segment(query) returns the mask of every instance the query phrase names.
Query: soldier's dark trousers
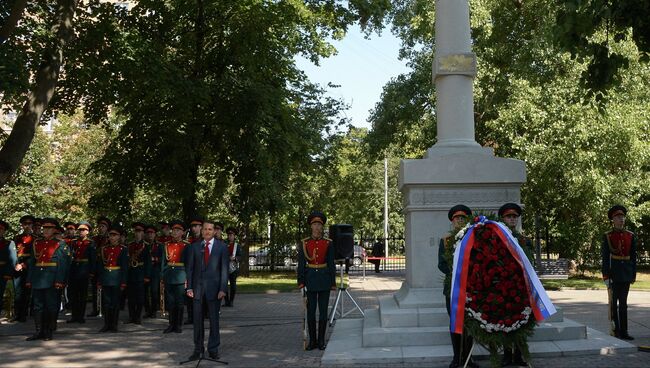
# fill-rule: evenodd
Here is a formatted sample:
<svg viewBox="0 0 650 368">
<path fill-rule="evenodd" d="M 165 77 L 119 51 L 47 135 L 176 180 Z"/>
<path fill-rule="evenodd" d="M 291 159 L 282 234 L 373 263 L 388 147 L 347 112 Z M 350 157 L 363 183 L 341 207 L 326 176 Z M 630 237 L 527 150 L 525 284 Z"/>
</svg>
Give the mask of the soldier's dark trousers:
<svg viewBox="0 0 650 368">
<path fill-rule="evenodd" d="M 144 305 L 145 297 L 145 292 L 144 283 L 130 283 L 127 288 L 127 292 L 129 315 L 129 322 L 139 324 L 141 324 L 142 310 Z"/>
<path fill-rule="evenodd" d="M 53 287 L 45 289 L 33 289 L 32 294 L 35 320 L 40 318 L 40 333 L 43 339 L 52 339 L 53 324 L 56 323 L 56 318 L 58 311 L 60 300 L 60 291 Z M 37 324 L 37 330 L 38 328 L 38 322 Z"/>
<path fill-rule="evenodd" d="M 612 302 L 611 311 L 612 315 L 611 317 L 615 325 L 615 333 L 617 337 L 628 335 L 627 304 L 627 300 L 629 292 L 630 283 L 618 283 L 614 282 L 612 285 Z"/>
<path fill-rule="evenodd" d="M 98 309 L 99 307 L 97 303 L 98 301 L 98 292 L 96 278 L 94 277 L 90 277 L 91 288 L 92 306 L 92 310 L 89 316 L 96 316 L 100 313 Z"/>
<path fill-rule="evenodd" d="M 88 288 L 88 277 L 84 278 L 70 278 L 70 284 L 68 287 L 68 296 L 70 300 L 71 318 L 72 321 L 81 322 L 85 322 L 85 313 L 87 300 Z"/>
<path fill-rule="evenodd" d="M 467 334 L 462 334 L 450 333 L 450 338 L 452 343 L 453 355 L 452 361 L 449 367 L 456 366 L 463 366 L 468 356 L 472 346 L 473 342 L 473 338 Z M 447 296 L 445 296 L 446 306 L 447 311 L 450 316 L 450 298 Z"/>
<path fill-rule="evenodd" d="M 146 313 L 147 317 L 155 317 L 155 313 L 159 310 L 160 304 L 160 279 L 156 277 L 152 277 L 151 282 L 145 285 L 145 295 L 144 306 Z"/>
<path fill-rule="evenodd" d="M 3 299 L 4 293 L 6 288 L 7 280 L 0 276 L 0 314 L 2 313 L 2 309 L 4 305 L 4 297 Z"/>
<path fill-rule="evenodd" d="M 228 278 L 229 286 L 229 290 L 225 298 L 225 306 L 231 307 L 233 306 L 234 300 L 236 293 L 237 287 L 236 283 L 238 275 L 237 271 L 234 272 L 229 274 Z"/>
<path fill-rule="evenodd" d="M 310 336 L 310 343 L 308 347 L 315 348 L 312 346 L 314 342 L 312 336 L 313 330 L 312 324 L 315 327 L 316 313 L 317 306 L 319 311 L 318 326 L 318 338 L 317 342 L 318 346 L 322 351 L 325 347 L 325 331 L 327 323 L 327 309 L 329 302 L 330 290 L 324 291 L 307 291 L 307 317 Z"/>
<path fill-rule="evenodd" d="M 104 316 L 104 321 L 105 325 L 103 329 L 108 328 L 104 331 L 117 331 L 117 326 L 119 318 L 120 300 L 122 292 L 119 286 L 102 286 L 102 312 Z"/>
<path fill-rule="evenodd" d="M 183 316 L 182 313 L 185 300 L 185 289 L 184 284 L 165 284 L 165 299 L 166 305 L 170 318 L 169 320 L 171 329 L 170 332 L 173 331 L 178 330 L 180 325 L 184 322 L 182 320 Z M 180 310 L 180 316 L 178 315 Z"/>
<path fill-rule="evenodd" d="M 24 322 L 26 321 L 28 310 L 30 297 L 31 293 L 31 289 L 25 287 L 26 280 L 27 276 L 27 271 L 21 271 L 15 273 L 14 280 L 14 306 L 15 318 L 17 321 Z"/>
</svg>

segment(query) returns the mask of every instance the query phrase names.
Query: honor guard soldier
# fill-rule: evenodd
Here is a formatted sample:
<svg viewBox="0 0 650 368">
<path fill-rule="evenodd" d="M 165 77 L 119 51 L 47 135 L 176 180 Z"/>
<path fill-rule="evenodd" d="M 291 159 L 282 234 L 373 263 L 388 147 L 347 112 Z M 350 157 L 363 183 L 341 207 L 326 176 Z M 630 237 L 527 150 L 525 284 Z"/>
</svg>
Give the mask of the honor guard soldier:
<svg viewBox="0 0 650 368">
<path fill-rule="evenodd" d="M 512 203 L 505 203 L 498 211 L 498 215 L 502 222 L 511 230 L 512 234 L 517 240 L 518 243 L 523 250 L 531 264 L 534 264 L 533 248 L 531 239 L 527 237 L 516 228 L 523 210 L 518 204 Z M 528 365 L 523 358 L 521 350 L 517 347 L 509 348 L 504 348 L 504 355 L 502 361 L 502 366 L 507 366 L 511 365 L 520 366 L 528 366 Z"/>
<path fill-rule="evenodd" d="M 625 221 L 628 209 L 621 205 L 615 205 L 608 210 L 608 218 L 612 223 L 613 229 L 605 234 L 601 245 L 602 265 L 602 278 L 608 285 L 608 290 L 611 294 L 610 299 L 610 317 L 614 324 L 614 336 L 626 340 L 633 340 L 628 331 L 627 308 L 627 301 L 630 285 L 636 281 L 636 235 L 632 232 L 625 229 Z"/>
<path fill-rule="evenodd" d="M 438 268 L 445 276 L 443 289 L 448 315 L 450 315 L 450 301 L 451 283 L 452 267 L 454 247 L 456 241 L 455 236 L 457 232 L 463 228 L 471 217 L 472 213 L 471 209 L 465 205 L 459 204 L 451 208 L 448 212 L 448 218 L 451 222 L 452 228 L 450 232 L 440 239 L 438 253 Z M 462 334 L 450 333 L 453 351 L 453 357 L 449 367 L 452 368 L 460 367 L 466 361 L 473 343 L 473 338 L 466 333 Z M 478 367 L 478 365 L 470 359 L 467 367 Z"/>
<path fill-rule="evenodd" d="M 89 236 L 92 227 L 88 222 L 82 221 L 78 226 L 79 237 L 72 242 L 71 247 L 71 251 L 72 257 L 69 277 L 68 296 L 70 300 L 71 318 L 67 323 L 85 323 L 85 315 L 89 280 L 94 277 L 96 269 L 97 253 L 93 240 Z"/>
<path fill-rule="evenodd" d="M 104 216 L 100 216 L 97 220 L 97 235 L 93 236 L 92 239 L 95 246 L 97 257 L 96 263 L 99 267 L 99 258 L 101 255 L 101 249 L 104 245 L 108 244 L 109 237 L 108 236 L 108 230 L 111 225 L 111 220 Z M 95 317 L 99 315 L 99 311 L 97 302 L 98 298 L 97 282 L 96 278 L 97 274 L 95 271 L 95 276 L 90 278 L 91 288 L 92 310 L 88 317 Z"/>
<path fill-rule="evenodd" d="M 297 275 L 299 288 L 305 288 L 307 299 L 307 318 L 309 337 L 309 343 L 305 350 L 311 350 L 317 347 L 321 350 L 325 350 L 325 334 L 327 323 L 327 310 L 329 301 L 330 291 L 336 289 L 335 277 L 336 273 L 334 258 L 334 250 L 331 240 L 323 237 L 323 227 L 326 222 L 326 216 L 321 212 L 313 210 L 308 217 L 307 221 L 311 229 L 311 236 L 302 240 L 302 246 L 298 250 L 298 268 Z M 319 310 L 318 331 L 318 339 L 316 331 L 316 309 L 317 305 Z"/>
<path fill-rule="evenodd" d="M 16 257 L 16 248 L 13 240 L 5 238 L 5 232 L 10 229 L 8 223 L 3 220 L 0 220 L 0 315 L 4 306 L 3 297 L 7 282 L 10 282 L 13 278 L 17 258 Z"/>
<path fill-rule="evenodd" d="M 77 226 L 78 225 L 73 222 L 65 222 L 64 225 L 65 232 L 64 236 L 64 240 L 68 246 L 69 247 L 71 246 L 73 242 L 77 237 Z"/>
<path fill-rule="evenodd" d="M 151 261 L 151 269 L 150 282 L 145 285 L 145 318 L 155 318 L 160 306 L 161 299 L 160 294 L 160 272 L 161 268 L 162 246 L 156 239 L 157 230 L 155 225 L 150 224 L 150 225 L 145 226 L 145 234 L 144 239 L 150 255 Z"/>
<path fill-rule="evenodd" d="M 14 240 L 16 248 L 16 253 L 17 261 L 15 266 L 14 279 L 14 309 L 15 315 L 13 321 L 26 322 L 28 308 L 30 297 L 30 289 L 26 288 L 25 285 L 30 270 L 28 268 L 28 261 L 31 256 L 35 236 L 33 232 L 35 217 L 30 215 L 25 215 L 20 218 L 20 224 L 22 228 L 21 234 L 17 235 Z"/>
<path fill-rule="evenodd" d="M 161 235 L 157 237 L 157 241 L 162 244 L 172 240 L 171 232 L 171 228 L 169 223 L 165 221 L 159 221 Z"/>
<path fill-rule="evenodd" d="M 33 245 L 28 267 L 31 271 L 28 275 L 26 286 L 32 289 L 32 296 L 36 333 L 26 340 L 30 341 L 40 339 L 51 340 L 53 328 L 56 323 L 56 317 L 58 313 L 60 298 L 60 292 L 65 286 L 65 282 L 68 270 L 68 256 L 65 252 L 65 243 L 54 238 L 55 229 L 59 226 L 57 220 L 50 218 L 42 219 L 42 226 L 44 238 L 36 240 Z"/>
<path fill-rule="evenodd" d="M 239 264 L 241 257 L 241 247 L 236 240 L 237 233 L 237 229 L 233 227 L 226 228 L 227 238 L 227 242 L 229 258 L 229 269 L 228 282 L 230 286 L 225 298 L 225 307 L 233 307 L 236 290 L 236 282 L 239 272 Z"/>
<path fill-rule="evenodd" d="M 119 311 L 120 297 L 122 292 L 126 287 L 128 268 L 128 251 L 121 243 L 121 237 L 123 230 L 120 226 L 112 225 L 108 231 L 108 243 L 99 249 L 99 262 L 97 265 L 97 288 L 101 295 L 101 306 L 104 319 L 104 325 L 98 332 L 116 332 L 119 318 Z"/>
<path fill-rule="evenodd" d="M 196 216 L 191 219 L 190 224 L 190 229 L 187 241 L 190 245 L 196 241 L 202 241 L 201 231 L 203 223 L 203 218 L 199 216 Z M 185 325 L 193 324 L 193 300 L 189 296 L 185 295 L 184 298 L 187 311 L 187 318 L 184 322 Z"/>
<path fill-rule="evenodd" d="M 187 278 L 186 279 L 185 265 L 186 247 L 190 244 L 182 239 L 185 229 L 184 224 L 180 221 L 173 221 L 171 224 L 171 232 L 172 240 L 164 244 L 163 249 L 163 254 L 161 266 L 165 301 L 169 316 L 169 326 L 162 332 L 167 333 L 173 332 L 182 333 L 184 297 Z"/>
<path fill-rule="evenodd" d="M 129 323 L 141 324 L 142 312 L 145 301 L 145 285 L 150 283 L 151 267 L 151 258 L 148 247 L 144 240 L 144 236 L 145 224 L 141 222 L 136 222 L 131 225 L 134 233 L 134 241 L 128 244 L 129 266 L 128 274 L 127 293 L 129 313 Z"/>
</svg>

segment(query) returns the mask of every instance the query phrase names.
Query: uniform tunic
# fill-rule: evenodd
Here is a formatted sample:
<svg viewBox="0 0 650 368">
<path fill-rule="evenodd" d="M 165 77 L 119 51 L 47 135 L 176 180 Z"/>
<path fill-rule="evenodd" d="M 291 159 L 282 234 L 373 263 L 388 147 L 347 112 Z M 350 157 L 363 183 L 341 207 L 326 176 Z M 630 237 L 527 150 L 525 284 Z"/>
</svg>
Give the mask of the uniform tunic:
<svg viewBox="0 0 650 368">
<path fill-rule="evenodd" d="M 85 313 L 89 279 L 95 273 L 97 256 L 94 242 L 89 238 L 77 238 L 70 244 L 71 256 L 71 262 L 69 276 L 68 296 L 70 300 L 72 316 L 73 320 L 83 320 Z"/>
<path fill-rule="evenodd" d="M 2 299 L 6 286 L 7 282 L 11 281 L 13 277 L 16 261 L 16 250 L 15 243 L 11 240 L 0 237 L 0 299 Z M 2 308 L 4 305 L 4 303 L 0 303 L 0 312 L 2 312 Z"/>
<path fill-rule="evenodd" d="M 59 304 L 60 300 L 58 291 L 55 287 L 55 283 L 64 286 L 66 281 L 69 263 L 64 242 L 56 239 L 39 239 L 34 242 L 28 264 L 30 271 L 27 278 L 27 282 L 31 284 L 34 312 L 57 313 L 59 309 Z"/>
<path fill-rule="evenodd" d="M 160 303 L 160 290 L 161 268 L 162 244 L 154 240 L 152 243 L 147 243 L 147 246 L 151 261 L 151 267 L 150 282 L 145 285 L 145 308 L 148 314 L 152 314 L 159 309 Z"/>
<path fill-rule="evenodd" d="M 102 289 L 102 308 L 105 310 L 115 310 L 119 309 L 121 286 L 126 286 L 128 274 L 128 252 L 126 248 L 121 245 L 112 246 L 110 245 L 105 245 L 98 251 L 100 260 L 97 266 L 97 280 L 98 284 Z"/>
<path fill-rule="evenodd" d="M 319 320 L 323 321 L 327 319 L 327 307 L 329 300 L 330 290 L 336 286 L 336 270 L 334 260 L 334 250 L 330 239 L 322 238 L 319 239 L 307 238 L 303 240 L 302 245 L 298 250 L 298 268 L 297 273 L 298 285 L 306 287 L 307 293 L 308 315 L 308 320 L 315 320 L 316 307 L 318 304 L 319 314 Z"/>
<path fill-rule="evenodd" d="M 164 243 L 163 250 L 163 256 L 161 260 L 161 269 L 162 277 L 165 288 L 165 301 L 168 309 L 177 308 L 181 308 L 184 304 L 185 287 L 187 279 L 185 269 L 185 248 L 190 245 L 185 241 L 172 242 Z"/>
<path fill-rule="evenodd" d="M 139 242 L 133 242 L 128 245 L 129 264 L 127 288 L 127 292 L 130 309 L 134 306 L 140 306 L 144 305 L 145 292 L 144 288 L 145 284 L 145 279 L 150 279 L 151 271 L 151 259 L 147 245 L 143 240 Z"/>
<path fill-rule="evenodd" d="M 16 255 L 17 259 L 16 264 L 21 264 L 24 268 L 20 271 L 14 271 L 14 289 L 15 295 L 14 304 L 14 308 L 16 315 L 16 319 L 20 321 L 25 321 L 27 314 L 28 303 L 31 294 L 30 290 L 25 287 L 30 270 L 28 268 L 28 261 L 31 256 L 32 249 L 35 236 L 32 234 L 23 233 L 16 236 L 14 240 L 16 249 Z"/>
</svg>

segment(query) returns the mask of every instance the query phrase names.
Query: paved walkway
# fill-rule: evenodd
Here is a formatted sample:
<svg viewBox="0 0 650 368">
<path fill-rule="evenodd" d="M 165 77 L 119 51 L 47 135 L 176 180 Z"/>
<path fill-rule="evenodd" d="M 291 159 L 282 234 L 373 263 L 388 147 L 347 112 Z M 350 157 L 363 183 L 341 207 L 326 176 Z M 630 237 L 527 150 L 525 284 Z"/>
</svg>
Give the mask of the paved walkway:
<svg viewBox="0 0 650 368">
<path fill-rule="evenodd" d="M 167 322 L 161 319 L 145 320 L 142 326 L 120 325 L 120 333 L 97 334 L 102 321 L 88 318 L 86 325 L 60 323 L 54 341 L 27 342 L 23 340 L 33 332 L 33 323 L 3 323 L 0 327 L 0 367 L 163 367 L 178 366 L 193 350 L 191 326 L 186 326 L 182 334 L 161 334 Z M 238 295 L 234 308 L 224 308 L 221 318 L 222 359 L 229 362 L 229 367 L 308 367 L 320 366 L 321 351 L 302 351 L 302 308 L 300 296 L 296 293 Z M 561 291 L 549 293 L 555 303 L 562 306 L 566 317 L 602 331 L 607 329 L 607 299 L 605 291 Z M 534 367 L 650 367 L 650 353 L 638 352 L 614 356 L 589 356 L 534 359 L 532 363 Z M 377 307 L 376 297 L 383 294 L 391 294 L 400 287 L 403 275 L 371 274 L 364 280 L 359 276 L 352 277 L 350 290 L 355 299 L 364 309 Z M 629 299 L 630 334 L 636 337 L 635 343 L 650 345 L 650 292 L 632 292 Z M 387 367 L 419 367 L 417 364 L 387 365 Z M 345 311 L 351 310 L 351 303 L 344 299 Z M 210 362 L 201 362 L 201 367 L 218 366 Z M 482 361 L 481 366 L 488 367 L 488 362 Z M 122 311 L 121 318 L 126 318 L 126 313 Z M 367 367 L 379 367 L 375 363 Z M 195 363 L 186 366 L 194 367 Z"/>
</svg>

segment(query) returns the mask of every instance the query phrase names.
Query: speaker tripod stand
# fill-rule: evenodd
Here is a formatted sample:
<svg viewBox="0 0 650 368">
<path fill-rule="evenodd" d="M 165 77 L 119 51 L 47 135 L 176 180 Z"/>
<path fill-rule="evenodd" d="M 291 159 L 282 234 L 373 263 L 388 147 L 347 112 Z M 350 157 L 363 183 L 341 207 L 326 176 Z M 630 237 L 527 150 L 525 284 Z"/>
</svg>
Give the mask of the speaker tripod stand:
<svg viewBox="0 0 650 368">
<path fill-rule="evenodd" d="M 194 362 L 196 362 L 195 368 L 198 368 L 201 362 L 203 361 L 207 361 L 228 365 L 228 362 L 210 358 L 206 357 L 202 354 L 198 359 L 181 361 L 178 365 L 183 365 L 187 363 Z"/>
<path fill-rule="evenodd" d="M 343 281 L 344 268 L 346 263 L 350 261 L 350 259 L 346 257 L 345 261 L 336 261 L 340 266 L 340 280 L 339 285 L 337 289 L 337 294 L 336 299 L 329 318 L 329 325 L 332 326 L 338 312 L 339 318 L 343 318 L 356 310 L 360 312 L 362 316 L 366 316 L 363 311 L 348 290 Z M 343 296 L 344 292 L 352 302 L 354 304 L 355 308 L 351 309 L 346 312 L 344 310 Z M 337 310 L 340 304 L 340 312 Z"/>
</svg>

